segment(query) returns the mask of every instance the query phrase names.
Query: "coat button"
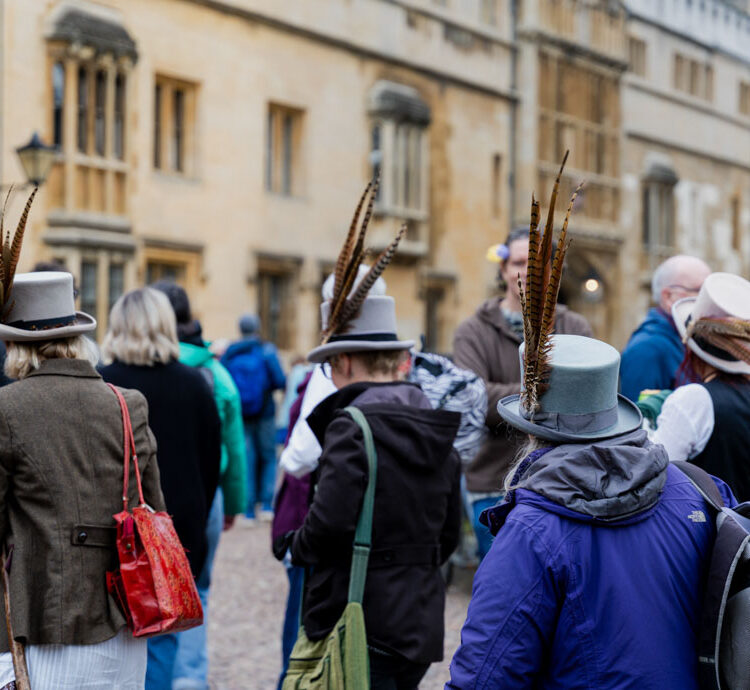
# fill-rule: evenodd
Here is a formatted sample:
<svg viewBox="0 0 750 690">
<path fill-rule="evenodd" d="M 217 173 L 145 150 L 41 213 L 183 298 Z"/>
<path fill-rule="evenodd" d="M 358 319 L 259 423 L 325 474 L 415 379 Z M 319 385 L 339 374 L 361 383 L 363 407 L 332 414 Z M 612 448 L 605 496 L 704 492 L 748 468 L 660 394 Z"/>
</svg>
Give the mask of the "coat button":
<svg viewBox="0 0 750 690">
<path fill-rule="evenodd" d="M 78 533 L 77 537 L 78 543 L 83 544 L 86 540 L 88 536 L 87 532 L 83 531 L 82 531 Z"/>
</svg>

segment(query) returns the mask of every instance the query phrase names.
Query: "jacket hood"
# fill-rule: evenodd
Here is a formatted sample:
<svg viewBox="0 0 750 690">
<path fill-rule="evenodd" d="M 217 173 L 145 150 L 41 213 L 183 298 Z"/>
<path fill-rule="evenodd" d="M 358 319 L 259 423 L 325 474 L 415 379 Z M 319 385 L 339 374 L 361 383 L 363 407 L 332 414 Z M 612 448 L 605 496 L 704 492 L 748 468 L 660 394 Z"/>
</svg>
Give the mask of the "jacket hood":
<svg viewBox="0 0 750 690">
<path fill-rule="evenodd" d="M 476 314 L 479 319 L 487 323 L 516 341 L 520 344 L 522 340 L 512 329 L 503 315 L 500 306 L 500 300 L 497 298 L 491 298 L 482 303 L 477 309 Z M 555 310 L 555 321 L 568 310 L 566 306 L 558 303 Z"/>
<path fill-rule="evenodd" d="M 400 382 L 390 383 L 360 382 L 344 387 L 321 402 L 306 419 L 322 447 L 326 429 L 335 416 L 349 404 L 359 408 L 367 415 L 373 415 L 370 420 L 378 445 L 402 462 L 426 468 L 433 468 L 437 459 L 443 460 L 450 454 L 461 417 L 459 413 L 433 409 L 428 399 L 416 384 Z M 380 424 L 381 418 L 387 422 Z"/>
<path fill-rule="evenodd" d="M 180 342 L 179 347 L 180 353 L 179 360 L 183 363 L 189 366 L 198 367 L 207 366 L 214 358 L 213 354 L 204 346 L 198 346 L 190 343 Z"/>
<path fill-rule="evenodd" d="M 261 343 L 260 339 L 256 336 L 249 336 L 230 345 L 223 356 L 226 360 L 242 354 L 245 354 L 249 352 Z"/>
<path fill-rule="evenodd" d="M 511 508 L 517 503 L 530 504 L 572 519 L 596 523 L 626 524 L 643 519 L 657 503 L 666 480 L 669 459 L 663 446 L 651 443 L 643 429 L 628 434 L 588 444 L 563 444 L 540 454 L 529 466 L 523 477 L 505 503 L 488 511 L 486 524 L 493 530 L 499 529 Z"/>
<path fill-rule="evenodd" d="M 202 327 L 199 321 L 195 320 L 177 324 L 177 333 L 179 341 L 189 343 L 198 346 L 203 346 Z"/>
</svg>

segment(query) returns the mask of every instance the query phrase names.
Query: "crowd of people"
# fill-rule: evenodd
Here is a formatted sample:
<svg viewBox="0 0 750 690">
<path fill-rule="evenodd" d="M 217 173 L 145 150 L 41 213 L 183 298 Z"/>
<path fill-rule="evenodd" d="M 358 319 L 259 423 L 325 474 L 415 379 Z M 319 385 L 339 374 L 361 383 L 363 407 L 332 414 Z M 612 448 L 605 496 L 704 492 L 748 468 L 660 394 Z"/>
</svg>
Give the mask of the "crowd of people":
<svg viewBox="0 0 750 690">
<path fill-rule="evenodd" d="M 6 563 L 12 638 L 24 644 L 32 688 L 208 689 L 207 625 L 143 639 L 129 635 L 126 617 L 104 584 L 115 560 L 113 515 L 121 499 L 123 429 L 119 405 L 107 383 L 122 389 L 132 421 L 145 503 L 172 516 L 206 616 L 210 614 L 211 576 L 221 533 L 234 526 L 270 522 L 272 552 L 285 567 L 289 583 L 278 688 L 295 688 L 308 671 L 300 659 L 313 644 L 334 635 L 347 605 L 360 604 L 366 638 L 365 685 L 333 680 L 326 687 L 409 690 L 417 687 L 430 665 L 443 657 L 445 582 L 441 568 L 464 538 L 462 523 L 473 527 L 479 565 L 460 645 L 452 660 L 447 688 L 698 688 L 701 612 L 716 528 L 705 498 L 674 461 L 688 461 L 710 473 L 725 507 L 750 499 L 750 475 L 745 458 L 750 431 L 750 282 L 739 276 L 714 272 L 696 257 L 675 256 L 653 273 L 653 307 L 621 353 L 594 337 L 586 318 L 556 303 L 568 218 L 555 251 L 535 225 L 516 229 L 487 255 L 497 266 L 500 295 L 484 302 L 456 329 L 451 360 L 420 352 L 397 333 L 396 304 L 381 275 L 394 254 L 401 234 L 370 267 L 361 261 L 369 211 L 357 226 L 365 199 L 371 207 L 376 191 L 368 186 L 336 266 L 321 293 L 322 343 L 285 373 L 275 346 L 263 340 L 257 315 L 241 316 L 238 341 L 222 348 L 206 340 L 183 287 L 167 281 L 130 291 L 115 301 L 101 346 L 90 340 L 97 322 L 75 308 L 74 276 L 52 263 L 15 276 L 0 322 L 7 379 L 0 391 L 0 535 L 13 555 Z M 0 688 L 13 688 L 17 674 L 8 633 L 0 626 Z"/>
</svg>

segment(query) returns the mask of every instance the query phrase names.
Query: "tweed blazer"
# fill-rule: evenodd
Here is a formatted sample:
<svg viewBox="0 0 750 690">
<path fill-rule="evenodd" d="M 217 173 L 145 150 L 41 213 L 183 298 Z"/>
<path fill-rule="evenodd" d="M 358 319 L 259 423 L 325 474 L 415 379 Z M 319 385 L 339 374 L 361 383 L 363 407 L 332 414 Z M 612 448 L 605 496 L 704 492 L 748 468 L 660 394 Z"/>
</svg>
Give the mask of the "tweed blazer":
<svg viewBox="0 0 750 690">
<path fill-rule="evenodd" d="M 92 366 L 84 360 L 57 359 L 44 361 L 39 368 L 24 379 L 0 389 L 0 540 L 13 549 L 10 573 L 10 595 L 14 637 L 30 644 L 92 644 L 112 638 L 126 623 L 106 588 L 106 571 L 117 566 L 113 515 L 122 509 L 123 456 L 123 430 L 118 400 Z M 130 411 L 146 501 L 157 511 L 165 508 L 159 481 L 155 440 L 147 424 L 147 402 L 138 391 L 122 390 Z M 129 488 L 130 506 L 138 500 L 132 464 Z M 0 652 L 9 650 L 5 626 L 0 624 Z"/>
</svg>

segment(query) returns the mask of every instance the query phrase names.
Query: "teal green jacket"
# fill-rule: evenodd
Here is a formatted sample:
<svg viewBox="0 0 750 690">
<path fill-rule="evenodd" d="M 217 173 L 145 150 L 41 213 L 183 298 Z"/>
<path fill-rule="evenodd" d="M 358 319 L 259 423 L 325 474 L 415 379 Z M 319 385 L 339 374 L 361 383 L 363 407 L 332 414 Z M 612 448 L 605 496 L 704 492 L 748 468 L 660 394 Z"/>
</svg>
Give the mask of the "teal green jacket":
<svg viewBox="0 0 750 690">
<path fill-rule="evenodd" d="M 220 364 L 206 347 L 180 342 L 180 352 L 179 361 L 189 366 L 206 368 L 212 372 L 214 380 L 214 395 L 221 423 L 222 450 L 220 483 L 224 498 L 224 515 L 237 515 L 245 512 L 247 499 L 247 477 L 246 454 L 240 397 L 236 385 L 224 366 Z"/>
</svg>

